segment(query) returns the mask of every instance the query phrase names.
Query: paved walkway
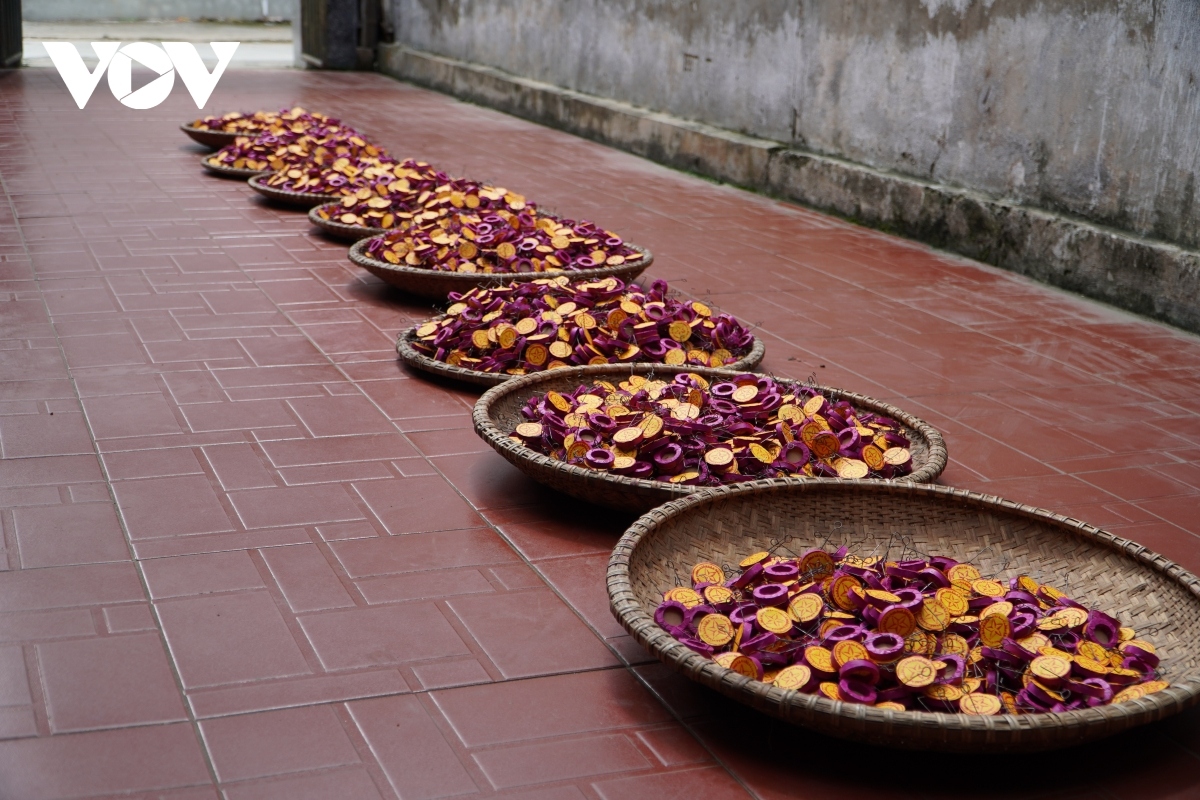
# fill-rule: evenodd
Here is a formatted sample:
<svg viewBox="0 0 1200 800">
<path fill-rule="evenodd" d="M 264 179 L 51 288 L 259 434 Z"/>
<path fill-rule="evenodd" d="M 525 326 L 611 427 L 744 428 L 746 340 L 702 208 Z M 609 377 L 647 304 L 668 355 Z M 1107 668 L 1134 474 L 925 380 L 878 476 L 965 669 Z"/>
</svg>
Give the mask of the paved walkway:
<svg viewBox="0 0 1200 800">
<path fill-rule="evenodd" d="M 349 265 L 343 246 L 315 237 L 302 215 L 261 205 L 243 185 L 203 175 L 177 124 L 197 115 L 180 89 L 156 111 L 129 111 L 100 90 L 80 113 L 52 70 L 0 74 L 0 415 L 0 512 L 6 569 L 0 578 L 0 798 L 212 798 L 420 798 L 497 795 L 530 798 L 964 798 L 1193 798 L 1200 794 L 1200 715 L 1195 712 L 1082 750 L 1037 760 L 917 756 L 848 745 L 777 724 L 700 689 L 651 662 L 608 616 L 603 580 L 606 555 L 629 519 L 577 506 L 531 484 L 480 444 L 469 428 L 473 393 L 436 386 L 396 366 L 393 336 L 430 312 Z M 980 265 L 676 172 L 570 136 L 368 74 L 229 72 L 213 96 L 220 110 L 301 104 L 349 119 L 397 154 L 424 157 L 455 173 L 496 181 L 567 215 L 594 219 L 656 252 L 652 275 L 760 326 L 770 371 L 863 391 L 915 411 L 945 432 L 952 460 L 942 482 L 1043 505 L 1095 522 L 1200 570 L 1200 340 Z"/>
</svg>

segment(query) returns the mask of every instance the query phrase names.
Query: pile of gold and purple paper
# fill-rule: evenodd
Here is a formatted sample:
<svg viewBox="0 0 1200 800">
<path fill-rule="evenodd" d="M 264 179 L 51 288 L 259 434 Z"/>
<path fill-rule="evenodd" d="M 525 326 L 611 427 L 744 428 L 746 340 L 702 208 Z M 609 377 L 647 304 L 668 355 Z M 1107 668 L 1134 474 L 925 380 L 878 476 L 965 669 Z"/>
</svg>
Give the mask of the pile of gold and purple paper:
<svg viewBox="0 0 1200 800">
<path fill-rule="evenodd" d="M 975 567 L 943 556 L 897 561 L 851 555 L 844 546 L 833 553 L 815 548 L 791 559 L 760 551 L 742 560 L 735 569 L 703 561 L 692 568 L 690 584 L 669 590 L 654 614 L 657 624 L 691 649 L 748 678 L 836 700 L 898 710 L 938 711 L 982 715 L 1062 712 L 1128 701 L 1167 688 L 1156 672 L 1160 661 L 1154 647 L 1112 616 L 1027 576 L 984 578 Z"/>
<path fill-rule="evenodd" d="M 715 313 L 704 303 L 684 301 L 672 296 L 665 281 L 654 281 L 646 291 L 613 277 L 575 283 L 561 276 L 491 288 L 478 288 L 449 296 L 452 303 L 445 314 L 418 327 L 412 347 L 433 359 L 466 369 L 513 375 L 586 364 L 648 362 L 720 367 L 746 356 L 753 344 L 753 335 L 731 315 Z M 594 247 L 600 239 L 580 240 L 584 247 Z M 610 237 L 604 241 L 611 248 L 621 240 Z M 571 259 L 560 249 L 564 262 Z M 555 241 L 565 249 L 567 241 Z"/>
<path fill-rule="evenodd" d="M 512 438 L 553 459 L 618 475 L 697 486 L 713 486 L 762 478 L 789 477 L 897 478 L 913 471 L 909 443 L 895 420 L 857 409 L 845 401 L 831 403 L 813 388 L 749 373 L 713 383 L 694 373 L 682 373 L 667 382 L 634 375 L 616 384 L 601 381 L 569 391 L 530 396 L 521 413 L 526 422 L 516 425 Z"/>
</svg>

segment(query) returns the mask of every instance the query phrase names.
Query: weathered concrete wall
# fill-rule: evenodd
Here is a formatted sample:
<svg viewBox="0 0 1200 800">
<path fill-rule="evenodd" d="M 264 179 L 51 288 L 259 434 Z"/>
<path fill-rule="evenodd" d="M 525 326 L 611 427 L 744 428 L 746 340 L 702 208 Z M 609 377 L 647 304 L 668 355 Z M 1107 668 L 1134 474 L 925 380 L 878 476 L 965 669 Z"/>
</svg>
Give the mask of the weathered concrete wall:
<svg viewBox="0 0 1200 800">
<path fill-rule="evenodd" d="M 22 0 L 22 15 L 24 20 L 42 22 L 119 20 L 135 20 L 216 19 L 238 21 L 255 21 L 266 17 L 290 20 L 297 14 L 298 0 L 247 0 Z"/>
<path fill-rule="evenodd" d="M 398 44 L 765 139 L 948 187 L 968 189 L 1010 203 L 1074 215 L 1119 229 L 1192 247 L 1200 245 L 1200 186 L 1200 3 L 1190 0 L 798 0 L 408 0 L 391 0 Z"/>
</svg>

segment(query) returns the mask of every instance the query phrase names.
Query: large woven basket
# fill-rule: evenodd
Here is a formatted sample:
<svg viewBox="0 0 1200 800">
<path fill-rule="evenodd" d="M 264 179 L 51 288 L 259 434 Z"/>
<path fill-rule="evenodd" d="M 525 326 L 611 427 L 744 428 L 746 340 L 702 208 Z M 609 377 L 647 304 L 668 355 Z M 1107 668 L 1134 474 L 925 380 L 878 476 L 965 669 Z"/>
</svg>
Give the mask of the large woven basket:
<svg viewBox="0 0 1200 800">
<path fill-rule="evenodd" d="M 607 580 L 611 611 L 622 626 L 655 657 L 694 680 L 761 711 L 832 736 L 897 748 L 969 752 L 1040 751 L 1077 745 L 1178 713 L 1200 700 L 1200 580 L 1175 563 L 1135 543 L 1061 515 L 997 498 L 945 487 L 874 481 L 809 481 L 794 483 L 775 480 L 712 489 L 653 510 L 636 521 L 617 544 L 608 565 Z M 1072 712 L 988 717 L 946 713 L 890 711 L 778 688 L 740 676 L 691 651 L 654 623 L 653 614 L 664 591 L 676 585 L 696 562 L 734 563 L 757 550 L 794 553 L 825 544 L 830 548 L 846 544 L 852 552 L 903 558 L 902 549 L 972 562 L 986 574 L 1026 575 L 1064 590 L 1081 603 L 1109 612 L 1157 646 L 1170 688 L 1138 700 Z"/>
<path fill-rule="evenodd" d="M 631 374 L 668 379 L 679 373 L 693 372 L 712 380 L 728 379 L 738 374 L 735 370 L 637 364 L 584 366 L 538 373 L 509 380 L 487 391 L 477 402 L 473 411 L 474 430 L 498 453 L 534 480 L 571 496 L 600 505 L 631 511 L 643 512 L 669 501 L 698 492 L 703 488 L 621 476 L 568 464 L 539 453 L 510 437 L 518 423 L 525 421 L 519 413 L 530 396 L 554 390 L 568 391 L 599 378 L 614 381 L 627 379 Z M 883 414 L 896 420 L 909 440 L 914 470 L 905 480 L 922 483 L 934 481 L 947 465 L 947 451 L 941 435 L 929 424 L 902 410 L 864 395 L 826 387 L 815 387 L 833 403 L 844 398 L 857 408 Z M 791 478 L 785 482 L 795 482 L 803 479 Z"/>
<path fill-rule="evenodd" d="M 450 292 L 465 292 L 477 287 L 496 286 L 562 276 L 579 281 L 595 280 L 614 277 L 628 283 L 643 273 L 653 262 L 653 255 L 644 248 L 627 242 L 628 246 L 642 254 L 642 258 L 633 263 L 578 270 L 560 270 L 526 273 L 464 273 L 444 271 L 393 264 L 370 257 L 365 252 L 370 243 L 370 239 L 357 241 L 350 249 L 349 258 L 353 263 L 367 270 L 389 284 L 414 295 L 444 301 Z"/>
<path fill-rule="evenodd" d="M 201 164 L 204 169 L 211 173 L 221 177 L 244 180 L 257 176 L 266 176 L 272 174 L 272 170 L 262 170 L 240 169 L 209 163 L 210 156 L 201 157 Z"/>
<path fill-rule="evenodd" d="M 402 332 L 397 341 L 397 351 L 402 361 L 416 369 L 460 382 L 481 386 L 492 387 L 514 379 L 519 376 L 483 372 L 450 365 L 432 358 L 418 351 L 413 345 L 419 325 Z M 742 358 L 723 368 L 740 372 L 747 372 L 757 368 L 765 354 L 765 346 L 760 338 L 755 338 L 751 350 Z M 630 362 L 644 364 L 653 362 Z"/>
<path fill-rule="evenodd" d="M 202 145 L 215 149 L 219 149 L 234 142 L 237 137 L 246 134 L 232 132 L 216 131 L 205 129 L 196 128 L 188 124 L 183 124 L 179 128 L 192 139 Z"/>
<path fill-rule="evenodd" d="M 248 184 L 253 190 L 274 202 L 284 205 L 300 208 L 309 208 L 315 205 L 327 204 L 338 200 L 337 196 L 299 192 L 271 186 L 265 182 L 273 173 L 269 173 L 265 175 L 257 174 L 249 179 Z"/>
<path fill-rule="evenodd" d="M 309 221 L 331 237 L 344 241 L 356 242 L 361 239 L 377 236 L 381 233 L 381 229 L 343 223 L 335 219 L 326 220 L 319 216 L 319 212 L 323 209 L 328 213 L 334 214 L 341 206 L 340 200 L 312 207 L 308 214 Z"/>
</svg>

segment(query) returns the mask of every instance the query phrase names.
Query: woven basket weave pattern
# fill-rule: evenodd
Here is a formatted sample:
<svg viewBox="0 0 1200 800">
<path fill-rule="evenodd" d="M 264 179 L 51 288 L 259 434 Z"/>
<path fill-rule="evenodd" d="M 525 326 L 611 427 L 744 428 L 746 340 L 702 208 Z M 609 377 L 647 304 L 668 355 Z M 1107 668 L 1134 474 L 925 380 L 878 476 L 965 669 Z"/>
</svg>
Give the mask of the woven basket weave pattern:
<svg viewBox="0 0 1200 800">
<path fill-rule="evenodd" d="M 616 547 L 610 561 L 607 580 L 612 612 L 623 627 L 660 660 L 703 684 L 772 715 L 838 737 L 909 749 L 992 752 L 1042 750 L 1079 744 L 1177 713 L 1200 700 L 1200 579 L 1137 544 L 1050 512 L 960 490 L 903 483 L 816 481 L 802 482 L 763 481 L 736 487 L 722 487 L 655 509 L 636 521 Z M 734 565 L 748 554 L 780 544 L 797 554 L 810 547 L 847 545 L 852 553 L 904 557 L 900 537 L 919 554 L 947 556 L 975 564 L 987 575 L 1026 575 L 1061 589 L 1080 602 L 1109 611 L 1157 646 L 1170 688 L 1137 701 L 1060 714 L 983 717 L 943 713 L 893 712 L 780 689 L 739 676 L 692 652 L 655 624 L 652 616 L 664 590 L 687 582 L 691 566 L 701 560 Z"/>
<path fill-rule="evenodd" d="M 275 173 L 270 173 L 266 175 L 257 174 L 249 179 L 248 184 L 252 189 L 265 197 L 282 204 L 302 208 L 309 208 L 313 206 L 329 203 L 338 199 L 330 195 L 315 194 L 283 189 L 267 185 L 264 181 Z"/>
<path fill-rule="evenodd" d="M 655 375 L 670 380 L 677 373 L 694 372 L 712 380 L 734 377 L 737 371 L 685 367 L 650 366 L 642 364 L 575 367 L 530 375 L 506 381 L 485 393 L 475 405 L 473 416 L 475 430 L 490 446 L 534 480 L 574 497 L 609 507 L 642 512 L 660 504 L 699 491 L 697 487 L 631 478 L 571 465 L 538 453 L 525 445 L 508 438 L 517 425 L 524 420 L 519 413 L 530 396 L 552 390 L 568 391 L 599 378 L 612 381 L 623 380 L 631 374 Z M 942 437 L 932 426 L 897 408 L 865 396 L 825 387 L 816 387 L 830 400 L 846 399 L 855 407 L 884 414 L 900 422 L 905 436 L 910 440 L 914 471 L 906 480 L 930 483 L 945 469 L 947 454 Z"/>
<path fill-rule="evenodd" d="M 308 214 L 310 222 L 320 228 L 328 235 L 339 240 L 355 242 L 381 234 L 382 229 L 343 223 L 335 219 L 327 220 L 318 215 L 323 208 L 327 213 L 341 212 L 341 200 L 334 202 L 322 204 L 311 208 Z"/>
<path fill-rule="evenodd" d="M 237 137 L 243 134 L 196 128 L 184 123 L 179 128 L 192 139 L 198 143 L 213 149 L 219 149 L 234 142 Z"/>
<path fill-rule="evenodd" d="M 360 240 L 350 248 L 349 258 L 352 262 L 370 272 L 389 284 L 415 295 L 445 301 L 449 292 L 465 292 L 473 288 L 484 286 L 496 286 L 551 277 L 566 276 L 574 280 L 594 280 L 615 277 L 627 283 L 634 280 L 653 263 L 653 256 L 647 249 L 632 244 L 628 245 L 644 255 L 637 263 L 579 270 L 532 273 L 461 273 L 391 264 L 365 255 L 370 240 Z"/>
<path fill-rule="evenodd" d="M 490 373 L 453 366 L 430 357 L 419 351 L 413 346 L 416 336 L 417 326 L 404 331 L 397 339 L 397 351 L 401 359 L 412 368 L 465 383 L 488 387 L 495 386 L 518 377 L 500 373 Z M 724 368 L 741 372 L 750 371 L 757 368 L 765 354 L 765 346 L 760 338 L 755 338 L 752 348 L 745 356 Z M 649 363 L 647 362 L 629 362 L 633 363 Z"/>
<path fill-rule="evenodd" d="M 262 170 L 240 169 L 219 165 L 213 164 L 209 162 L 210 154 L 201 158 L 201 166 L 210 173 L 226 178 L 245 180 L 257 176 L 266 176 L 272 174 L 272 170 Z"/>
</svg>

